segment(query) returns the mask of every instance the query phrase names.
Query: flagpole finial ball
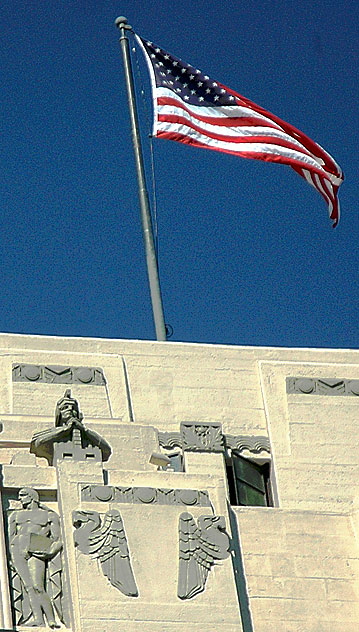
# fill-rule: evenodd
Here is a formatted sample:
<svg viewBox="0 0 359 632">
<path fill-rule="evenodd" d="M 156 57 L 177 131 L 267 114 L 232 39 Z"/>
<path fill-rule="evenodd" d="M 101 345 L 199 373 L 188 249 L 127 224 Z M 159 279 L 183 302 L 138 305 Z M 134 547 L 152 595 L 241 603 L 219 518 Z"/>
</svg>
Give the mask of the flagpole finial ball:
<svg viewBox="0 0 359 632">
<path fill-rule="evenodd" d="M 119 28 L 122 28 L 131 29 L 131 27 L 132 26 L 128 25 L 128 21 L 126 17 L 122 16 L 119 17 L 115 19 L 115 26 Z"/>
</svg>

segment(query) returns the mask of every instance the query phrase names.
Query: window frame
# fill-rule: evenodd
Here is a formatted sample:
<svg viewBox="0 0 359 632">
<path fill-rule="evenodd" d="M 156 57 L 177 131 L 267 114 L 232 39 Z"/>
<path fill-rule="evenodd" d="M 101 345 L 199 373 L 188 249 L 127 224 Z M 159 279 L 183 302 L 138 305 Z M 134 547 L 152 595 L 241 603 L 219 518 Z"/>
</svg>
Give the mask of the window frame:
<svg viewBox="0 0 359 632">
<path fill-rule="evenodd" d="M 271 457 L 256 457 L 252 455 L 248 456 L 235 450 L 227 450 L 225 456 L 225 466 L 229 501 L 231 505 L 237 507 L 252 506 L 265 508 L 274 506 L 274 497 L 271 477 L 272 465 Z M 240 502 L 239 495 L 239 487 L 237 481 L 240 480 L 235 471 L 234 459 L 240 459 L 248 463 L 253 465 L 254 471 L 259 472 L 263 478 L 265 504 L 247 504 Z M 251 487 L 257 491 L 260 491 L 253 485 L 242 481 L 244 487 Z"/>
</svg>

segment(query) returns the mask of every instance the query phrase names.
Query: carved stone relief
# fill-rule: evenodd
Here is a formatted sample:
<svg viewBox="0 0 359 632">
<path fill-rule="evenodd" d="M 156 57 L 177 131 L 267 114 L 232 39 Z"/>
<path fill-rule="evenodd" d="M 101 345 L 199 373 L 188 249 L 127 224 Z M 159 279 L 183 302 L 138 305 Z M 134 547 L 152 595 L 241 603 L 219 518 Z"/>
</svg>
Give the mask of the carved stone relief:
<svg viewBox="0 0 359 632">
<path fill-rule="evenodd" d="M 236 451 L 237 452 L 241 452 L 247 450 L 252 453 L 257 454 L 263 451 L 270 453 L 270 445 L 269 438 L 265 436 L 257 436 L 235 435 L 226 435 L 225 439 L 226 447 Z"/>
<path fill-rule="evenodd" d="M 107 383 L 102 369 L 97 367 L 73 367 L 65 366 L 43 365 L 13 364 L 12 375 L 13 382 L 38 382 L 56 384 L 77 384 L 104 385 Z"/>
<path fill-rule="evenodd" d="M 182 448 L 182 436 L 180 432 L 173 431 L 173 432 L 158 431 L 158 438 L 160 446 L 166 449 L 172 449 L 176 447 Z"/>
<path fill-rule="evenodd" d="M 94 431 L 86 427 L 83 423 L 83 416 L 80 411 L 78 401 L 71 397 L 71 390 L 67 389 L 63 397 L 58 401 L 55 412 L 55 427 L 35 433 L 32 439 L 29 451 L 37 456 L 46 458 L 50 466 L 59 459 L 71 459 L 79 461 L 85 460 L 100 461 L 107 461 L 111 454 L 111 447 L 103 438 Z"/>
<path fill-rule="evenodd" d="M 221 448 L 219 448 L 219 440 L 216 444 L 216 449 L 202 449 L 198 447 L 199 441 L 195 439 L 197 447 L 191 448 L 197 451 L 224 452 L 226 448 L 234 449 L 238 452 L 246 450 L 254 453 L 258 453 L 262 451 L 270 452 L 270 445 L 269 438 L 265 436 L 231 435 L 223 435 L 223 443 L 221 439 Z M 162 448 L 171 449 L 178 446 L 184 450 L 192 450 L 184 446 L 183 433 L 179 432 L 158 432 L 159 443 Z M 191 424 L 195 426 L 199 424 Z"/>
<path fill-rule="evenodd" d="M 320 378 L 298 377 L 287 377 L 286 384 L 287 393 L 294 394 L 322 395 L 335 396 L 359 396 L 359 380 L 355 380 L 338 378 Z"/>
<path fill-rule="evenodd" d="M 230 539 L 225 529 L 225 521 L 223 516 L 199 516 L 197 525 L 191 513 L 185 512 L 180 515 L 179 522 L 179 560 L 178 593 L 180 599 L 191 599 L 204 590 L 209 572 L 217 561 L 226 559 L 230 553 Z"/>
<path fill-rule="evenodd" d="M 74 539 L 75 546 L 84 554 L 99 560 L 103 573 L 114 587 L 121 591 L 126 596 L 135 597 L 139 595 L 131 564 L 127 540 L 120 512 L 116 509 L 110 509 L 105 515 L 102 522 L 100 514 L 95 511 L 73 511 L 73 525 L 75 526 Z"/>
<path fill-rule="evenodd" d="M 208 491 L 187 489 L 171 489 L 144 487 L 118 487 L 81 484 L 81 501 L 98 502 L 98 501 L 109 502 L 144 504 L 179 505 L 186 506 L 211 506 Z"/>
<path fill-rule="evenodd" d="M 18 496 L 23 509 L 9 511 L 9 540 L 11 589 L 16 625 L 36 626 L 53 628 L 60 627 L 59 622 L 64 623 L 63 608 L 63 578 L 62 543 L 59 518 L 55 512 L 39 502 L 39 496 L 35 489 L 29 488 L 22 488 Z"/>
<path fill-rule="evenodd" d="M 183 450 L 188 451 L 215 452 L 222 452 L 224 448 L 224 440 L 220 423 L 206 423 L 182 422 L 180 426 L 180 431 L 182 439 L 182 444 Z"/>
</svg>

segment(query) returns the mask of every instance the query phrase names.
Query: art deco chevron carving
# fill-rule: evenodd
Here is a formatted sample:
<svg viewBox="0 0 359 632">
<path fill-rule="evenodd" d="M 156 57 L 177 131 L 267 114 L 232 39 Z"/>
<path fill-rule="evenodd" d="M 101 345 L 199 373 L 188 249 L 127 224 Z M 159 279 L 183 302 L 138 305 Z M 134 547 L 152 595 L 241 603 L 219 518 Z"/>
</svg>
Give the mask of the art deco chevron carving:
<svg viewBox="0 0 359 632">
<path fill-rule="evenodd" d="M 107 383 L 102 369 L 97 367 L 78 367 L 68 366 L 44 365 L 14 364 L 12 371 L 12 380 L 15 382 L 38 382 L 54 384 L 77 384 L 104 385 Z"/>
<path fill-rule="evenodd" d="M 339 378 L 324 378 L 302 377 L 288 377 L 286 380 L 287 393 L 292 394 L 320 395 L 335 396 L 359 396 L 359 380 Z"/>
<path fill-rule="evenodd" d="M 175 489 L 144 487 L 117 487 L 85 484 L 81 484 L 81 500 L 86 502 L 114 502 L 119 503 L 142 504 L 177 505 L 188 506 L 198 506 L 207 507 L 211 506 L 209 496 L 207 490 L 179 489 Z"/>
</svg>

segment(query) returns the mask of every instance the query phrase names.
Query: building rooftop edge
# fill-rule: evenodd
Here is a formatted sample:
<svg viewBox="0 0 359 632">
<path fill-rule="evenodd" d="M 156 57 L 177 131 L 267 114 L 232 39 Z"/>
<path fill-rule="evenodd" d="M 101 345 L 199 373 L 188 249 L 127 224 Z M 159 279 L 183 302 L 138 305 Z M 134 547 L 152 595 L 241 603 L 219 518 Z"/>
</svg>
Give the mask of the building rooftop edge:
<svg viewBox="0 0 359 632">
<path fill-rule="evenodd" d="M 23 339 L 42 341 L 54 341 L 67 340 L 83 342 L 108 343 L 112 342 L 130 344 L 134 343 L 138 344 L 162 346 L 179 347 L 188 346 L 210 348 L 216 348 L 248 350 L 252 349 L 272 351 L 279 350 L 322 352 L 340 353 L 347 352 L 357 353 L 359 349 L 352 348 L 312 347 L 299 347 L 277 346 L 255 345 L 241 345 L 221 343 L 209 343 L 185 341 L 161 341 L 141 339 L 116 338 L 78 336 L 69 336 L 38 334 L 32 334 L 0 332 L 0 342 L 4 339 L 9 339 L 13 338 L 14 342 Z"/>
</svg>

